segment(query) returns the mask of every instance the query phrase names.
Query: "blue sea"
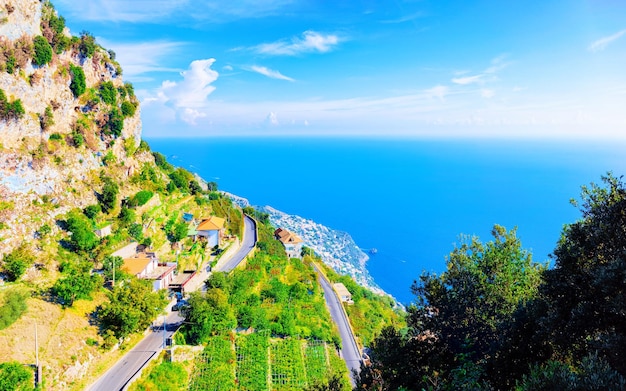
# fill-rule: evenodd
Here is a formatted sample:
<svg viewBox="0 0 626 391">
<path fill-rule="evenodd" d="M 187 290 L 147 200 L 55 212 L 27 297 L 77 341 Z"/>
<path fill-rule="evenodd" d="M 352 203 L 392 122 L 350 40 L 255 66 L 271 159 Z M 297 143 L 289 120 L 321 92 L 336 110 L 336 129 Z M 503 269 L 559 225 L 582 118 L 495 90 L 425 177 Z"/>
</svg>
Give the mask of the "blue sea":
<svg viewBox="0 0 626 391">
<path fill-rule="evenodd" d="M 620 177 L 626 170 L 626 144 L 591 142 L 580 143 L 513 141 L 320 138 L 208 138 L 204 139 L 148 139 L 151 148 L 166 155 L 172 163 L 198 173 L 207 180 L 218 182 L 219 188 L 249 199 L 253 205 L 270 205 L 287 213 L 300 215 L 332 228 L 348 232 L 364 250 L 375 248 L 379 251 L 370 257 L 367 267 L 377 283 L 404 304 L 412 300 L 410 285 L 424 271 L 439 273 L 445 270 L 446 257 L 463 234 L 476 235 L 487 242 L 494 224 L 515 227 L 524 247 L 532 252 L 534 261 L 548 262 L 564 225 L 580 218 L 579 210 L 570 204 L 570 199 L 578 199 L 581 185 L 602 181 L 599 177 L 609 171 Z"/>
</svg>

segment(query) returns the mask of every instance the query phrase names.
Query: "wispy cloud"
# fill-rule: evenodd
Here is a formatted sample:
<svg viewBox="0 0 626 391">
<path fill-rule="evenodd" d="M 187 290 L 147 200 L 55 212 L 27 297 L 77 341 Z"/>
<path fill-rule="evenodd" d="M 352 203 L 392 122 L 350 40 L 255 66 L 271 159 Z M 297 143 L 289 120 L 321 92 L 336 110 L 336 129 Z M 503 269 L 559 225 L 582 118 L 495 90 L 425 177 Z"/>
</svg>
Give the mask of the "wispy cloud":
<svg viewBox="0 0 626 391">
<path fill-rule="evenodd" d="M 588 50 L 592 52 L 596 52 L 604 50 L 607 46 L 621 37 L 626 33 L 626 28 L 612 35 L 601 38 L 595 41 L 588 46 Z"/>
<path fill-rule="evenodd" d="M 454 73 L 455 76 L 451 81 L 456 84 L 462 85 L 481 84 L 491 81 L 497 80 L 496 74 L 510 65 L 512 62 L 506 60 L 508 56 L 506 55 L 501 55 L 492 59 L 489 66 L 480 73 L 473 75 L 463 76 L 468 74 L 468 71 L 458 71 Z"/>
<path fill-rule="evenodd" d="M 244 69 L 254 72 L 255 72 L 270 78 L 289 81 L 294 82 L 292 81 L 296 81 L 292 78 L 284 75 L 278 71 L 270 69 L 266 67 L 262 66 L 253 65 L 253 66 L 245 68 Z"/>
<path fill-rule="evenodd" d="M 250 48 L 259 54 L 292 56 L 307 53 L 323 53 L 331 51 L 339 44 L 341 40 L 338 35 L 330 34 L 324 34 L 314 31 L 305 31 L 301 37 L 293 37 L 287 40 L 282 40 L 270 43 L 264 43 Z"/>
<path fill-rule="evenodd" d="M 456 84 L 465 85 L 466 85 L 483 82 L 482 81 L 484 75 L 480 74 L 479 75 L 467 76 L 463 77 L 453 78 L 451 81 Z"/>
<path fill-rule="evenodd" d="M 124 72 L 124 77 L 135 80 L 139 76 L 151 72 L 157 72 L 161 71 L 172 72 L 181 70 L 163 66 L 164 60 L 168 58 L 179 51 L 187 43 L 181 42 L 163 41 L 131 43 L 121 43 L 109 41 L 98 37 L 97 41 L 105 47 L 110 48 L 116 53 L 116 60 L 122 65 Z"/>
<path fill-rule="evenodd" d="M 437 86 L 431 88 L 424 91 L 424 93 L 432 98 L 437 98 L 442 101 L 444 101 L 445 97 L 449 92 L 449 87 L 441 85 L 437 85 Z"/>
</svg>

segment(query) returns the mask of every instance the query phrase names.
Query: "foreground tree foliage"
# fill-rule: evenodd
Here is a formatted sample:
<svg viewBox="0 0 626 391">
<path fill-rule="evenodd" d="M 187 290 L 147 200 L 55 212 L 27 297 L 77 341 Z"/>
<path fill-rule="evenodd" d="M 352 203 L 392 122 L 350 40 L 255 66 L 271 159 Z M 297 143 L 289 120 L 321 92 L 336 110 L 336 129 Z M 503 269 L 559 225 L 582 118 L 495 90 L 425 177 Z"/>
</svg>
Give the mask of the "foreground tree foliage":
<svg viewBox="0 0 626 391">
<path fill-rule="evenodd" d="M 507 232 L 497 225 L 493 231 L 494 241 L 483 245 L 475 239 L 467 241 L 450 254 L 446 271 L 440 276 L 425 274 L 411 287 L 417 299 L 408 309 L 408 332 L 387 328 L 374 343 L 372 365 L 363 369 L 358 382 L 359 389 L 380 390 L 410 389 L 447 390 L 467 389 L 566 390 L 623 390 L 625 384 L 626 364 L 622 356 L 626 349 L 626 299 L 624 285 L 626 278 L 626 188 L 621 180 L 610 175 L 602 178 L 606 187 L 594 185 L 582 188 L 581 220 L 566 226 L 554 252 L 555 267 L 549 270 L 531 261 L 530 254 L 522 249 L 514 231 Z"/>
</svg>

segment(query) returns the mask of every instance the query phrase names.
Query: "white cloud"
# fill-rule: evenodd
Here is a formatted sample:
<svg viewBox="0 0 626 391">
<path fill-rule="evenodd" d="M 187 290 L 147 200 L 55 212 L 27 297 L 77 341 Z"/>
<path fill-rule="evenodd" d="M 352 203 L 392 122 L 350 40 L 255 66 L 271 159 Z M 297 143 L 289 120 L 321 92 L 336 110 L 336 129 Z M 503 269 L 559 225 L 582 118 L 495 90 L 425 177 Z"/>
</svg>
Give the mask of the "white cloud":
<svg viewBox="0 0 626 391">
<path fill-rule="evenodd" d="M 185 122 L 191 125 L 197 125 L 197 121 L 199 118 L 203 118 L 207 117 L 207 114 L 191 108 L 184 108 L 180 115 L 181 119 Z"/>
<path fill-rule="evenodd" d="M 626 28 L 612 35 L 601 38 L 595 41 L 589 45 L 588 50 L 592 52 L 596 52 L 604 50 L 607 46 L 621 37 L 626 33 Z"/>
<path fill-rule="evenodd" d="M 225 71 L 233 71 L 233 67 L 230 65 L 225 65 L 222 69 Z"/>
<path fill-rule="evenodd" d="M 451 81 L 456 84 L 465 85 L 466 85 L 483 82 L 483 75 L 481 74 L 478 75 L 461 77 L 457 78 L 453 78 Z"/>
<path fill-rule="evenodd" d="M 337 35 L 329 34 L 324 34 L 313 31 L 305 31 L 301 37 L 293 37 L 289 40 L 283 40 L 271 43 L 265 43 L 250 48 L 260 54 L 277 55 L 286 55 L 290 56 L 297 55 L 304 53 L 324 53 L 333 49 L 339 44 L 340 39 Z"/>
<path fill-rule="evenodd" d="M 97 41 L 105 47 L 110 48 L 116 53 L 116 59 L 122 66 L 125 78 L 137 81 L 145 79 L 138 76 L 151 72 L 157 72 L 161 71 L 172 72 L 181 70 L 165 67 L 162 65 L 165 59 L 170 57 L 187 44 L 183 42 L 161 41 L 130 43 L 122 43 L 112 42 L 98 37 Z"/>
<path fill-rule="evenodd" d="M 182 108 L 196 108 L 204 106 L 208 97 L 216 88 L 211 84 L 216 81 L 219 75 L 217 71 L 210 69 L 216 59 L 205 59 L 203 60 L 196 60 L 191 63 L 189 69 L 180 73 L 183 78 L 182 81 L 175 82 L 167 80 L 163 82 L 158 92 L 158 95 L 162 101 L 171 102 L 175 107 Z"/>
<path fill-rule="evenodd" d="M 275 70 L 272 70 L 266 67 L 255 65 L 245 69 L 255 72 L 270 78 L 282 80 L 291 81 L 291 82 L 295 81 L 293 78 L 286 76 Z"/>
</svg>

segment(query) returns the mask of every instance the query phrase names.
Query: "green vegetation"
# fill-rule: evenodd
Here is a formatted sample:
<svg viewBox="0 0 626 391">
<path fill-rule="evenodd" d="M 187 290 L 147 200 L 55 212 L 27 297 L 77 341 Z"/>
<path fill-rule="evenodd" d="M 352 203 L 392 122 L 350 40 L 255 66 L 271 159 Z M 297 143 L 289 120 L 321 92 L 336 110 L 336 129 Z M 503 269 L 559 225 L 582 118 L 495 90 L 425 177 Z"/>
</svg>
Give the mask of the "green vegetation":
<svg viewBox="0 0 626 391">
<path fill-rule="evenodd" d="M 15 281 L 21 278 L 27 268 L 33 264 L 34 260 L 30 251 L 24 244 L 2 258 L 2 269 L 8 280 L 9 281 Z"/>
<path fill-rule="evenodd" d="M 118 184 L 108 177 L 104 177 L 103 180 L 104 184 L 101 196 L 100 197 L 99 203 L 104 213 L 108 213 L 117 206 L 117 197 L 119 193 L 119 188 Z"/>
<path fill-rule="evenodd" d="M 5 291 L 3 301 L 0 307 L 0 331 L 10 326 L 21 317 L 22 314 L 26 312 L 27 308 L 27 299 L 30 295 L 26 290 L 15 288 Z"/>
<path fill-rule="evenodd" d="M 139 380 L 131 386 L 131 390 L 136 391 L 183 391 L 187 389 L 186 386 L 188 374 L 183 365 L 179 363 L 163 361 L 151 370 L 147 378 Z"/>
<path fill-rule="evenodd" d="M 124 124 L 124 118 L 122 114 L 119 109 L 115 107 L 109 112 L 108 116 L 108 120 L 103 128 L 104 134 L 109 135 L 113 135 L 111 136 L 117 137 L 121 136 Z"/>
<path fill-rule="evenodd" d="M 555 268 L 551 269 L 531 261 L 530 253 L 522 248 L 514 232 L 495 225 L 493 232 L 494 240 L 484 244 L 475 238 L 468 238 L 449 255 L 446 272 L 440 275 L 424 274 L 412 288 L 417 300 L 408 308 L 407 331 L 388 326 L 374 342 L 372 352 L 373 366 L 363 368 L 358 384 L 359 389 L 372 390 L 418 389 L 539 390 L 623 389 L 626 384 L 626 365 L 620 356 L 626 347 L 622 315 L 624 306 L 621 293 L 626 267 L 621 251 L 626 245 L 624 212 L 626 208 L 626 188 L 622 181 L 610 175 L 603 178 L 605 186 L 582 187 L 581 220 L 566 227 L 554 253 Z"/>
<path fill-rule="evenodd" d="M 128 101 L 124 101 L 121 105 L 121 109 L 122 113 L 125 118 L 134 116 L 137 108 L 137 105 L 132 103 Z"/>
<path fill-rule="evenodd" d="M 32 61 L 34 65 L 42 66 L 48 64 L 52 60 L 53 50 L 50 44 L 47 39 L 42 36 L 36 36 L 33 41 L 34 55 Z"/>
<path fill-rule="evenodd" d="M 93 266 L 90 262 L 84 261 L 65 262 L 61 264 L 62 277 L 57 280 L 52 288 L 52 292 L 58 299 L 63 306 L 72 306 L 75 300 L 92 298 L 92 293 L 97 289 L 102 286 L 103 281 L 101 276 L 91 273 Z"/>
<path fill-rule="evenodd" d="M 252 391 L 279 390 L 328 389 L 323 387 L 328 384 L 326 378 L 334 379 L 334 387 L 329 389 L 340 391 L 350 389 L 346 376 L 346 369 L 344 364 L 336 355 L 333 349 L 325 343 L 314 340 L 305 340 L 297 338 L 277 339 L 270 339 L 268 331 L 249 334 L 226 334 L 210 337 L 202 354 L 197 359 L 189 390 L 233 390 Z M 324 386 L 316 388 L 319 384 Z"/>
<path fill-rule="evenodd" d="M 41 116 L 40 114 L 40 121 L 41 129 L 45 131 L 49 129 L 55 123 L 54 120 L 54 116 L 52 108 L 48 105 Z"/>
<path fill-rule="evenodd" d="M 82 67 L 70 64 L 70 70 L 71 78 L 70 89 L 75 97 L 81 96 L 86 90 L 86 84 L 85 75 Z"/>
<path fill-rule="evenodd" d="M 80 34 L 80 39 L 78 48 L 80 54 L 84 57 L 89 58 L 93 57 L 94 54 L 97 47 L 96 41 L 94 36 L 90 33 L 86 31 L 82 31 Z"/>
<path fill-rule="evenodd" d="M 117 101 L 117 95 L 118 91 L 117 90 L 111 81 L 101 82 L 99 89 L 99 95 L 103 102 L 109 105 L 115 105 Z"/>
<path fill-rule="evenodd" d="M 69 242 L 74 251 L 81 252 L 87 252 L 93 250 L 98 244 L 99 240 L 93 231 L 91 222 L 81 213 L 75 210 L 69 213 L 69 217 L 66 221 L 67 225 L 67 229 L 71 234 Z"/>
<path fill-rule="evenodd" d="M 141 190 L 133 196 L 129 202 L 129 206 L 142 206 L 146 204 L 154 195 L 155 194 L 151 191 L 147 190 Z"/>
<path fill-rule="evenodd" d="M 11 101 L 8 100 L 4 91 L 5 90 L 0 89 L 0 120 L 7 121 L 16 120 L 20 119 L 24 116 L 25 112 L 22 103 L 20 99 L 18 99 Z"/>
<path fill-rule="evenodd" d="M 33 370 L 22 364 L 14 361 L 8 362 L 0 363 L 0 391 L 28 391 L 33 390 L 34 378 Z"/>
<path fill-rule="evenodd" d="M 129 282 L 115 286 L 112 291 L 108 293 L 109 297 L 109 301 L 102 305 L 98 313 L 98 318 L 102 326 L 105 330 L 109 330 L 119 339 L 123 338 L 133 333 L 146 329 L 162 310 L 166 306 L 166 301 L 164 292 L 152 292 L 152 286 L 150 281 L 136 279 L 132 278 Z"/>
</svg>

